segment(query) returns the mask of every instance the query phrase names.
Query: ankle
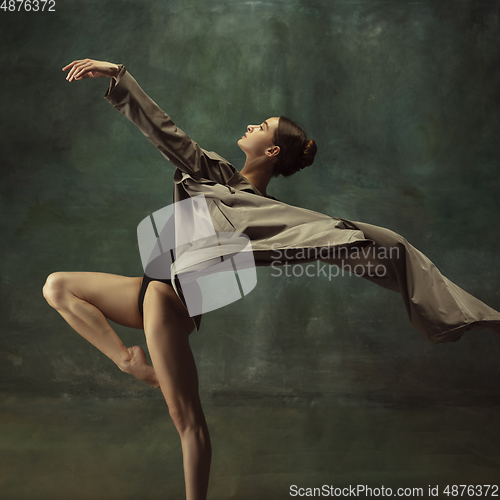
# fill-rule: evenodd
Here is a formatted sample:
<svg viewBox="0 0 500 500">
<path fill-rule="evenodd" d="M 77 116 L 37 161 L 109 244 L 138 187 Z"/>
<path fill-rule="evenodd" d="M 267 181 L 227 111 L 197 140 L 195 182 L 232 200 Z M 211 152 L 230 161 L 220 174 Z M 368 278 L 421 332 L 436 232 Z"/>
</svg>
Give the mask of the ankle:
<svg viewBox="0 0 500 500">
<path fill-rule="evenodd" d="M 126 371 L 130 369 L 132 359 L 132 355 L 130 351 L 130 348 L 125 348 L 125 346 L 121 353 L 119 358 L 115 363 L 122 372 L 128 372 Z"/>
</svg>

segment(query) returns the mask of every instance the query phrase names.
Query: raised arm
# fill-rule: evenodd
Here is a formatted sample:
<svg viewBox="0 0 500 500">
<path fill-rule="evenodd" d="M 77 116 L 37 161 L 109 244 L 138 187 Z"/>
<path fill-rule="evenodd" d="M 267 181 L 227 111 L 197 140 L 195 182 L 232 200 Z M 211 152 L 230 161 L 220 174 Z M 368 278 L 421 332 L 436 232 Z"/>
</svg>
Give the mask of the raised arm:
<svg viewBox="0 0 500 500">
<path fill-rule="evenodd" d="M 170 117 L 144 92 L 137 82 L 127 70 L 124 65 L 86 59 L 75 61 L 62 70 L 71 69 L 68 75 L 68 81 L 79 80 L 85 78 L 107 76 L 112 77 L 109 87 L 104 97 L 109 102 L 128 119 L 137 126 L 146 137 L 159 149 L 163 156 L 180 170 L 196 178 L 203 178 L 213 180 L 219 183 L 225 184 L 235 171 L 234 167 L 216 153 L 207 151 L 203 149 L 174 124 Z"/>
</svg>

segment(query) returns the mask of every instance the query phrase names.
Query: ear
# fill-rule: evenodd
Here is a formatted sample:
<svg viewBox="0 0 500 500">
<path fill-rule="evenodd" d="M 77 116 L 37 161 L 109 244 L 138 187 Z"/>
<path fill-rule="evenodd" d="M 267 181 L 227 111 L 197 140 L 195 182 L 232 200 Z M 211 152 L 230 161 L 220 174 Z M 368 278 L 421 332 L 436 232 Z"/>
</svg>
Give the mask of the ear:
<svg viewBox="0 0 500 500">
<path fill-rule="evenodd" d="M 266 155 L 269 157 L 275 157 L 279 154 L 280 150 L 280 147 L 278 146 L 272 146 L 266 150 Z"/>
</svg>

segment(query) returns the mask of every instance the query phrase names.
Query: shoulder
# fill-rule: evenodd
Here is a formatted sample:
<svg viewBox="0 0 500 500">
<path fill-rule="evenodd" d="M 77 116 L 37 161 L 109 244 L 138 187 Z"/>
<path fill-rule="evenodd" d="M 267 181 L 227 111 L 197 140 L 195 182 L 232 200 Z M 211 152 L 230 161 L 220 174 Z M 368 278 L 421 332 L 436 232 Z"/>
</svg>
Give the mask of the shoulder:
<svg viewBox="0 0 500 500">
<path fill-rule="evenodd" d="M 217 153 L 213 151 L 209 151 L 205 149 L 202 148 L 203 153 L 208 157 L 213 160 L 221 162 L 232 166 L 227 160 Z"/>
<path fill-rule="evenodd" d="M 205 149 L 200 148 L 205 157 L 209 160 L 211 164 L 211 168 L 208 170 L 210 178 L 218 183 L 225 184 L 238 172 L 236 168 L 228 161 L 223 157 L 217 153 L 213 151 L 209 151 Z"/>
</svg>

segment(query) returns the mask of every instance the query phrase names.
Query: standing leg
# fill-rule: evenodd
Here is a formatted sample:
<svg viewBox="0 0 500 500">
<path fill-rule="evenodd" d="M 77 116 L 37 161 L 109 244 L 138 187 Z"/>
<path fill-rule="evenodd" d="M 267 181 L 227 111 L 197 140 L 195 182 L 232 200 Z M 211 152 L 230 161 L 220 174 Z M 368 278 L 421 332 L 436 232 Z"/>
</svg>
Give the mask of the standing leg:
<svg viewBox="0 0 500 500">
<path fill-rule="evenodd" d="M 181 439 L 187 500 L 204 500 L 207 494 L 211 457 L 211 445 L 208 429 L 199 397 L 197 372 L 194 358 L 189 343 L 189 335 L 195 328 L 193 320 L 171 286 L 154 280 L 149 285 L 144 298 L 144 329 L 150 356 L 172 419 Z"/>
<path fill-rule="evenodd" d="M 142 330 L 143 324 L 138 307 L 137 300 L 142 281 L 140 277 L 129 277 L 97 272 L 55 272 L 48 277 L 43 288 L 43 294 L 49 304 L 58 311 L 71 327 L 113 361 L 123 371 L 155 387 L 159 387 L 153 368 L 148 365 L 144 352 L 140 346 L 126 348 L 107 320 L 107 318 L 121 325 Z"/>
</svg>

